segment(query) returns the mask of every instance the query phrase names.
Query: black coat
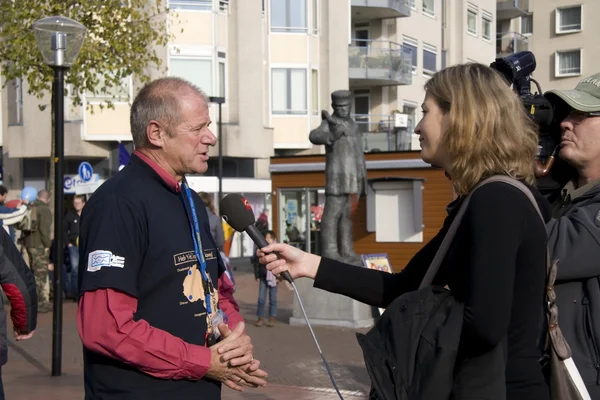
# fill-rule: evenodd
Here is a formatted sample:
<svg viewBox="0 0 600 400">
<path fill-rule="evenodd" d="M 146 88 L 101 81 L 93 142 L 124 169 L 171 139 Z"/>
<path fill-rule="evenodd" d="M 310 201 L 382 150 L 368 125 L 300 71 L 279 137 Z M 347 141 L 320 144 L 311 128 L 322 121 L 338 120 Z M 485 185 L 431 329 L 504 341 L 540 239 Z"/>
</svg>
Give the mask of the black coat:
<svg viewBox="0 0 600 400">
<path fill-rule="evenodd" d="M 548 224 L 549 246 L 552 260 L 559 260 L 555 285 L 556 299 L 560 327 L 572 351 L 572 357 L 593 399 L 600 398 L 600 264 L 598 260 L 600 256 L 600 184 L 596 182 L 573 191 L 571 185 L 566 188 L 565 197 L 555 203 L 554 218 Z"/>
<path fill-rule="evenodd" d="M 463 322 L 457 358 L 459 363 L 491 356 L 490 350 L 502 348 L 506 340 L 507 355 L 505 373 L 507 400 L 548 400 L 549 393 L 539 361 L 543 351 L 539 344 L 544 332 L 547 235 L 544 224 L 526 196 L 518 189 L 504 183 L 492 182 L 478 189 L 473 193 L 470 203 L 447 254 L 433 282 L 437 286 L 448 286 L 454 298 L 464 305 Z M 458 209 L 460 199 L 449 207 L 450 212 L 440 232 L 416 254 L 406 266 L 394 265 L 394 269 L 403 271 L 394 274 L 343 264 L 323 257 L 315 279 L 315 287 L 349 296 L 359 301 L 381 308 L 386 308 L 397 298 L 418 288 Z M 479 384 L 484 388 L 491 369 L 484 365 L 479 376 L 468 373 L 464 380 L 455 383 L 454 394 L 466 395 Z M 548 222 L 550 218 L 550 208 L 545 198 L 536 192 L 538 203 Z"/>
<path fill-rule="evenodd" d="M 35 330 L 37 322 L 37 301 L 36 284 L 32 270 L 28 267 L 14 243 L 8 234 L 4 229 L 0 229 L 0 285 L 6 296 L 11 304 L 11 316 L 13 320 L 13 327 L 17 326 L 17 321 L 23 333 L 28 333 Z M 2 297 L 0 297 L 0 365 L 4 365 L 7 360 L 7 314 L 4 307 Z"/>
</svg>

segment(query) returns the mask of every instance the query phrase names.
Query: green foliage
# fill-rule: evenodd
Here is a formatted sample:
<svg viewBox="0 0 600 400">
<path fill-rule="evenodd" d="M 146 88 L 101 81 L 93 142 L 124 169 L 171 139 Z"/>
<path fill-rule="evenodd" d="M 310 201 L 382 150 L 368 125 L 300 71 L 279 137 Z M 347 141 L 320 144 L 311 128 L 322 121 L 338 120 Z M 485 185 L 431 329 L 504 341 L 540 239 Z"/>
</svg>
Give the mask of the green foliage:
<svg viewBox="0 0 600 400">
<path fill-rule="evenodd" d="M 167 16 L 166 0 L 0 0 L 0 72 L 7 81 L 19 77 L 28 82 L 28 93 L 39 98 L 50 91 L 53 79 L 53 70 L 45 65 L 36 44 L 31 25 L 40 18 L 56 15 L 62 15 L 80 22 L 87 28 L 87 34 L 79 55 L 69 73 L 65 75 L 65 87 L 73 88 L 72 98 L 74 105 L 82 105 L 82 93 L 100 97 L 105 101 L 99 105 L 113 107 L 112 101 L 122 84 L 122 79 L 132 76 L 142 83 L 150 81 L 149 68 L 164 70 L 158 50 L 167 45 L 171 38 L 167 30 Z"/>
</svg>

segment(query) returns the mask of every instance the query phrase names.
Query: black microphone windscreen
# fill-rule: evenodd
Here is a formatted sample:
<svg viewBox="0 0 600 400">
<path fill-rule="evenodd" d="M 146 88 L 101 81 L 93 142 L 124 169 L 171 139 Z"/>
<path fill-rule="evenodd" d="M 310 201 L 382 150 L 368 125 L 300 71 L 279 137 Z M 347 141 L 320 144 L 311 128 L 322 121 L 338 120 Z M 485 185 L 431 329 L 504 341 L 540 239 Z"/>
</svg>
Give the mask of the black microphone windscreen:
<svg viewBox="0 0 600 400">
<path fill-rule="evenodd" d="M 255 218 L 250 204 L 246 198 L 237 193 L 230 193 L 222 198 L 219 205 L 220 213 L 226 222 L 234 229 L 239 232 L 243 232 L 247 227 L 255 223 Z"/>
</svg>

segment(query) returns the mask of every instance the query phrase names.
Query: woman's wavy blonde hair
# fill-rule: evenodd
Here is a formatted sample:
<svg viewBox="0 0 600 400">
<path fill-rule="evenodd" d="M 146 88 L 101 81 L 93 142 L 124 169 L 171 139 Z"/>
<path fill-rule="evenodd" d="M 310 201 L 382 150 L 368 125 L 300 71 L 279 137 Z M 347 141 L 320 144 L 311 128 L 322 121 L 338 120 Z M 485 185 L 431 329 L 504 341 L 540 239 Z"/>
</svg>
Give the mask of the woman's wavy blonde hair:
<svg viewBox="0 0 600 400">
<path fill-rule="evenodd" d="M 492 68 L 478 63 L 468 63 L 449 67 L 434 74 L 425 86 L 426 94 L 432 97 L 440 108 L 449 115 L 449 128 L 441 140 L 440 145 L 445 147 L 451 160 L 448 172 L 452 180 L 455 190 L 460 195 L 468 194 L 481 180 L 495 174 L 503 174 L 533 184 L 535 179 L 534 174 L 534 161 L 537 150 L 538 140 L 537 127 L 526 114 L 524 107 L 519 98 L 502 76 Z"/>
</svg>

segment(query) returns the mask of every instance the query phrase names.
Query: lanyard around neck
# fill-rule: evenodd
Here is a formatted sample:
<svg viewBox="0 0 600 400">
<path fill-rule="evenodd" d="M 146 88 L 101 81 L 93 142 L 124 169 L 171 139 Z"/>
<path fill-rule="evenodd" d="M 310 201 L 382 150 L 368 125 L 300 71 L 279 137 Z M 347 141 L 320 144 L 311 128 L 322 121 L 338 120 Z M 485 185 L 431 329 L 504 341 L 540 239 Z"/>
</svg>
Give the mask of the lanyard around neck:
<svg viewBox="0 0 600 400">
<path fill-rule="evenodd" d="M 189 208 L 185 207 L 186 211 L 190 225 L 194 247 L 195 254 L 200 264 L 200 269 L 206 302 L 206 309 L 208 315 L 212 314 L 211 299 L 211 292 L 213 289 L 206 272 L 206 262 L 203 251 L 200 231 L 195 204 L 188 184 L 184 177 L 182 184 L 182 198 L 185 206 L 186 201 L 186 197 Z"/>
</svg>

